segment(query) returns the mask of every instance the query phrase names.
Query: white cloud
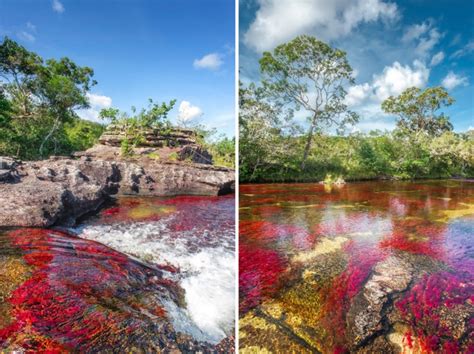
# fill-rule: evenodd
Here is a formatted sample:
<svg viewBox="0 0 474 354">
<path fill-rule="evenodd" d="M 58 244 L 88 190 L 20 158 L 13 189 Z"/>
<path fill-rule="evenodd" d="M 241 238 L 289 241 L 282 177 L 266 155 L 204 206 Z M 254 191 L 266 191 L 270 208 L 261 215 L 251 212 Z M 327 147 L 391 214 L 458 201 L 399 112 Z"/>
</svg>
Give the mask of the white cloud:
<svg viewBox="0 0 474 354">
<path fill-rule="evenodd" d="M 460 58 L 474 51 L 474 40 L 469 41 L 464 47 L 458 50 L 451 55 L 451 58 Z"/>
<path fill-rule="evenodd" d="M 440 51 L 442 52 L 439 52 L 432 57 L 430 65 L 433 66 L 435 66 L 442 62 L 444 60 L 445 56 L 444 52 Z"/>
<path fill-rule="evenodd" d="M 253 22 L 244 36 L 244 43 L 258 51 L 268 50 L 303 33 L 313 33 L 325 40 L 335 39 L 347 35 L 360 24 L 382 20 L 393 20 L 398 18 L 398 10 L 396 4 L 378 0 L 309 0 L 305 1 L 283 0 L 258 0 L 260 7 Z"/>
<path fill-rule="evenodd" d="M 441 83 L 442 85 L 443 86 L 449 90 L 454 88 L 460 85 L 467 86 L 468 84 L 468 78 L 466 77 L 460 76 L 455 74 L 454 72 L 450 71 L 442 81 Z"/>
<path fill-rule="evenodd" d="M 375 95 L 380 102 L 391 96 L 395 96 L 400 94 L 406 89 L 410 87 L 424 87 L 428 81 L 430 70 L 421 62 L 416 59 L 413 63 L 413 67 L 407 66 L 402 66 L 399 62 L 395 62 L 390 66 L 384 68 L 383 72 L 379 75 L 374 75 L 373 86 Z"/>
<path fill-rule="evenodd" d="M 415 53 L 418 57 L 422 58 L 426 58 L 432 50 L 438 43 L 442 36 L 436 27 L 433 27 L 433 24 L 431 20 L 429 20 L 422 23 L 409 26 L 406 30 L 402 38 L 402 42 L 407 43 L 416 43 Z"/>
<path fill-rule="evenodd" d="M 87 93 L 87 97 L 91 106 L 94 107 L 103 108 L 107 108 L 111 107 L 112 103 L 112 99 L 110 97 L 102 95 Z"/>
<path fill-rule="evenodd" d="M 354 106 L 358 106 L 359 105 L 369 97 L 372 90 L 371 84 L 370 86 L 369 83 L 363 83 L 365 84 L 351 86 L 347 91 L 347 94 L 345 98 L 345 104 L 352 107 Z"/>
<path fill-rule="evenodd" d="M 201 109 L 197 106 L 192 105 L 189 101 L 182 101 L 180 104 L 178 111 L 178 119 L 184 123 L 196 118 L 202 116 L 203 113 Z"/>
<path fill-rule="evenodd" d="M 434 29 L 431 29 L 426 37 L 421 38 L 415 50 L 416 53 L 421 57 L 426 57 L 436 45 L 442 37 L 438 30 L 436 28 L 432 28 Z"/>
<path fill-rule="evenodd" d="M 218 53 L 211 53 L 206 55 L 199 59 L 195 59 L 193 63 L 194 67 L 200 69 L 218 70 L 221 66 L 223 63 L 222 56 Z"/>
<path fill-rule="evenodd" d="M 26 25 L 27 29 L 33 32 L 36 32 L 36 26 L 30 22 L 27 22 Z"/>
<path fill-rule="evenodd" d="M 112 99 L 107 96 L 90 93 L 86 93 L 90 106 L 90 107 L 86 109 L 77 110 L 77 114 L 83 119 L 91 121 L 100 122 L 99 114 L 100 110 L 104 108 L 108 108 L 112 106 Z"/>
<path fill-rule="evenodd" d="M 383 112 L 381 108 L 381 102 L 391 96 L 396 96 L 402 93 L 406 89 L 413 86 L 423 88 L 427 83 L 429 78 L 430 70 L 420 60 L 415 60 L 411 66 L 407 65 L 403 66 L 399 62 L 395 62 L 391 65 L 385 67 L 380 74 L 374 74 L 371 81 L 348 88 L 345 102 L 349 107 L 360 115 L 361 121 L 355 127 L 355 131 L 361 131 L 365 132 L 376 129 L 383 130 L 391 130 L 396 126 L 393 117 Z"/>
<path fill-rule="evenodd" d="M 65 10 L 64 5 L 59 1 L 61 0 L 52 0 L 52 8 L 55 12 L 59 13 L 63 13 Z"/>
<path fill-rule="evenodd" d="M 430 22 L 427 21 L 420 24 L 415 24 L 407 27 L 403 36 L 402 39 L 403 42 L 409 42 L 415 40 L 419 38 L 423 35 L 429 30 L 431 26 Z"/>
<path fill-rule="evenodd" d="M 34 42 L 36 40 L 35 36 L 30 33 L 26 31 L 21 31 L 18 33 L 18 37 L 23 40 L 30 42 Z"/>
</svg>

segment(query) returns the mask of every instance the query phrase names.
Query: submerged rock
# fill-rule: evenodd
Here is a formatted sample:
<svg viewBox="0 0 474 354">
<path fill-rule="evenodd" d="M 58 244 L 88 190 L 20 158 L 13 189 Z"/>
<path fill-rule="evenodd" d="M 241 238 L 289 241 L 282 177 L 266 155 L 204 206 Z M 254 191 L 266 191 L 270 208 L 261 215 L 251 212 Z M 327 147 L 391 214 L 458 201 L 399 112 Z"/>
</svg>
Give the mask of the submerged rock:
<svg viewBox="0 0 474 354">
<path fill-rule="evenodd" d="M 356 347 L 364 343 L 378 332 L 383 330 L 384 326 L 383 322 L 390 298 L 395 293 L 403 292 L 409 285 L 413 277 L 413 266 L 402 258 L 395 256 L 391 256 L 380 262 L 374 267 L 373 274 L 366 283 L 364 287 L 354 299 L 347 315 L 347 321 L 348 335 L 350 339 L 350 344 Z"/>
</svg>

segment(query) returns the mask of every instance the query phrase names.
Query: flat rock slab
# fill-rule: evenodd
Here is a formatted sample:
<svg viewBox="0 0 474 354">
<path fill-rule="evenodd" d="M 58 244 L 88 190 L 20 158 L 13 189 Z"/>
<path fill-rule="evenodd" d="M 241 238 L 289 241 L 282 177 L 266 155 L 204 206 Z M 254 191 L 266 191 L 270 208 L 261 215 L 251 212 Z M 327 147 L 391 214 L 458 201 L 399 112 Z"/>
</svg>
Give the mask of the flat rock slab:
<svg viewBox="0 0 474 354">
<path fill-rule="evenodd" d="M 78 217 L 96 209 L 110 196 L 116 194 L 150 196 L 185 195 L 218 195 L 233 192 L 235 178 L 233 170 L 206 165 L 189 163 L 163 163 L 147 160 L 130 162 L 126 161 L 108 161 L 83 158 L 76 160 L 65 158 L 57 158 L 48 160 L 21 163 L 10 172 L 16 175 L 16 180 L 6 180 L 0 183 L 0 226 L 30 226 L 46 227 L 56 224 L 72 225 Z"/>
<path fill-rule="evenodd" d="M 390 301 L 390 297 L 394 294 L 404 291 L 409 285 L 413 277 L 413 266 L 405 260 L 396 256 L 391 256 L 375 265 L 372 276 L 368 280 L 362 290 L 354 299 L 351 307 L 347 316 L 347 326 L 354 346 L 360 345 L 383 328 L 383 319 L 386 314 L 384 312 L 386 304 Z"/>
</svg>

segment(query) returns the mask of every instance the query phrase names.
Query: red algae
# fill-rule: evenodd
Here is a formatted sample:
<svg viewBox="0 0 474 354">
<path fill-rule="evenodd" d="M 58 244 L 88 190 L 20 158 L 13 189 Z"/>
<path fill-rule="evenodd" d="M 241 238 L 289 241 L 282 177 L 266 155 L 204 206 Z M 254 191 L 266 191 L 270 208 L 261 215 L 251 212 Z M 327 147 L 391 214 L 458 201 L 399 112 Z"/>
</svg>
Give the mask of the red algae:
<svg viewBox="0 0 474 354">
<path fill-rule="evenodd" d="M 165 286 L 157 281 L 153 283 L 146 279 L 161 278 L 160 271 L 143 268 L 123 255 L 98 243 L 82 240 L 57 231 L 37 229 L 21 229 L 10 232 L 7 236 L 23 253 L 23 260 L 35 269 L 30 278 L 13 291 L 8 301 L 11 307 L 13 322 L 6 327 L 0 329 L 0 348 L 22 348 L 27 351 L 54 353 L 87 348 L 93 344 L 95 349 L 100 349 L 101 345 L 91 339 L 102 337 L 112 339 L 114 335 L 127 327 L 129 323 L 144 323 L 148 320 L 127 312 L 127 306 L 138 310 L 145 305 L 135 301 L 135 295 L 132 291 L 130 280 L 135 279 L 137 285 L 150 288 L 155 286 L 158 293 L 165 294 L 177 285 L 169 279 Z M 166 311 L 158 304 L 154 309 L 154 314 L 161 318 L 166 318 Z M 177 299 L 179 295 L 170 293 L 168 298 Z M 103 349 L 114 343 L 103 342 Z"/>
<path fill-rule="evenodd" d="M 305 324 L 314 323 L 314 319 L 305 318 L 304 313 L 295 308 L 296 304 L 317 304 L 318 324 L 324 334 L 314 337 L 315 341 L 321 340 L 317 348 L 324 352 L 343 353 L 358 349 L 368 352 L 380 352 L 375 343 L 378 336 L 387 335 L 401 318 L 403 323 L 410 328 L 403 341 L 408 347 L 421 346 L 422 352 L 451 353 L 474 353 L 474 321 L 472 317 L 474 302 L 474 262 L 472 258 L 474 226 L 474 215 L 466 215 L 466 204 L 474 200 L 474 183 L 454 181 L 425 181 L 420 183 L 404 182 L 368 182 L 347 184 L 342 188 L 324 191 L 324 186 L 311 184 L 240 185 L 240 268 L 240 284 L 244 289 L 240 295 L 241 316 L 245 316 L 245 309 L 258 307 L 268 299 L 280 306 L 285 318 L 294 318 L 294 322 L 286 321 L 281 329 L 275 321 L 275 337 L 290 329 L 295 333 L 302 333 Z M 385 321 L 384 328 L 374 336 L 369 334 L 366 341 L 355 344 L 352 331 L 348 331 L 348 320 L 356 318 L 359 302 L 354 302 L 374 273 L 374 267 L 389 256 L 394 256 L 410 265 L 406 279 L 413 279 L 406 290 L 392 292 L 387 301 L 390 305 L 380 315 Z M 339 237 L 347 239 L 341 248 L 298 264 L 298 272 L 292 275 L 292 282 L 285 283 L 281 280 L 294 270 L 286 260 L 301 251 L 313 249 L 318 241 L 323 239 L 334 240 Z M 261 336 L 252 337 L 252 345 L 272 351 L 278 351 L 271 339 L 271 333 L 267 331 Z M 304 298 L 293 301 L 287 306 L 282 299 L 289 293 L 298 297 L 298 289 L 312 289 L 317 300 Z M 337 263 L 343 270 L 328 278 L 323 274 L 331 274 L 323 268 Z M 248 317 L 243 330 L 248 337 L 259 333 L 257 329 L 250 330 Z M 260 287 L 253 293 L 251 284 L 257 284 L 256 279 L 264 279 L 263 294 Z M 461 213 L 451 212 L 448 218 L 439 218 L 449 210 L 459 210 L 465 210 Z M 311 291 L 305 291 L 300 296 L 308 297 Z M 293 341 L 292 336 L 287 336 L 286 341 Z M 285 343 L 280 337 L 277 343 Z M 310 328 L 305 335 L 316 329 Z"/>
<path fill-rule="evenodd" d="M 261 301 L 273 295 L 278 289 L 277 285 L 286 265 L 286 261 L 275 251 L 263 249 L 252 249 L 251 247 L 241 244 L 239 248 L 239 296 L 241 299 L 239 308 L 242 314 L 261 303 Z"/>
<path fill-rule="evenodd" d="M 395 305 L 402 315 L 404 319 L 412 328 L 413 333 L 418 337 L 421 346 L 424 351 L 431 352 L 455 353 L 459 352 L 459 346 L 455 335 L 450 327 L 441 320 L 442 311 L 448 311 L 457 305 L 463 305 L 470 304 L 471 307 L 474 302 L 474 282 L 470 279 L 463 279 L 461 275 L 453 274 L 449 272 L 440 272 L 428 275 L 425 275 L 421 281 L 414 285 L 412 289 L 399 301 Z M 468 323 L 469 328 L 468 333 L 474 333 L 474 324 L 472 318 Z M 408 332 L 405 337 L 410 345 L 412 333 Z M 471 338 L 470 346 L 474 345 L 473 338 Z"/>
<path fill-rule="evenodd" d="M 346 252 L 352 254 L 345 271 L 338 276 L 329 284 L 323 289 L 324 308 L 322 321 L 325 327 L 331 335 L 334 345 L 335 343 L 334 352 L 347 352 L 345 339 L 346 329 L 346 315 L 349 310 L 352 300 L 361 290 L 367 279 L 371 273 L 375 264 L 384 259 L 387 256 L 378 252 L 375 248 L 369 249 L 361 249 L 361 245 L 356 244 L 354 241 L 350 241 L 344 247 Z"/>
</svg>

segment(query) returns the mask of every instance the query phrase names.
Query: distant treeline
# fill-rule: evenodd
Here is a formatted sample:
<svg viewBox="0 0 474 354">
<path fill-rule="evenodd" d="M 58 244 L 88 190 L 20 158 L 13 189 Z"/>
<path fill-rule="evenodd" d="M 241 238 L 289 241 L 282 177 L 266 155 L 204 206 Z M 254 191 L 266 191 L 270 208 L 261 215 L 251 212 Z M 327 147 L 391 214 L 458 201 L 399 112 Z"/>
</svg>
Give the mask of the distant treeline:
<svg viewBox="0 0 474 354">
<path fill-rule="evenodd" d="M 240 144 L 240 182 L 297 182 L 321 181 L 329 175 L 342 177 L 347 180 L 357 180 L 387 178 L 405 179 L 426 178 L 474 177 L 474 130 L 461 134 L 447 132 L 437 137 L 408 135 L 397 130 L 392 132 L 375 131 L 368 134 L 353 134 L 349 136 L 332 136 L 321 134 L 316 135 L 304 169 L 300 169 L 305 143 L 305 137 L 282 136 L 278 134 L 268 134 L 265 140 L 255 141 L 241 131 Z"/>
</svg>

